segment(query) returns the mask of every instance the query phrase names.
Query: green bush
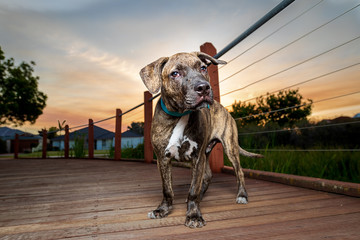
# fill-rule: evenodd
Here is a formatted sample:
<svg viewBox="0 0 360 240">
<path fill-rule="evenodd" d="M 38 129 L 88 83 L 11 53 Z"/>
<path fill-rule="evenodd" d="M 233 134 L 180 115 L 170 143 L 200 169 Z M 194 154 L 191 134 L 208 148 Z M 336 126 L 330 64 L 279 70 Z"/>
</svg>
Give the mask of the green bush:
<svg viewBox="0 0 360 240">
<path fill-rule="evenodd" d="M 85 136 L 83 135 L 79 135 L 75 137 L 74 144 L 72 151 L 73 152 L 75 157 L 78 158 L 84 158 L 86 154 L 85 147 Z"/>
<path fill-rule="evenodd" d="M 133 148 L 130 147 L 122 149 L 121 154 L 121 158 L 136 159 L 144 159 L 144 144 L 139 144 L 137 147 Z"/>
<path fill-rule="evenodd" d="M 340 151 L 334 152 L 328 151 L 324 152 L 320 151 L 319 152 L 309 151 L 266 151 L 260 153 L 264 155 L 264 158 L 260 159 L 241 157 L 241 164 L 243 168 L 281 173 L 320 178 L 350 182 L 360 183 L 360 152 L 352 152 Z M 225 156 L 225 165 L 232 166 L 229 161 Z"/>
</svg>

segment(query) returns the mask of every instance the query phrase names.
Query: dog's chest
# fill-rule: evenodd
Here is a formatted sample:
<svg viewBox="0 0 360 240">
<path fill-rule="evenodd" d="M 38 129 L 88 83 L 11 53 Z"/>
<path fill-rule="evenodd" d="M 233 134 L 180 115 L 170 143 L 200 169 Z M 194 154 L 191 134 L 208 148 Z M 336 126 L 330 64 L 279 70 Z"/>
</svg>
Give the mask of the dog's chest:
<svg viewBox="0 0 360 240">
<path fill-rule="evenodd" d="M 169 140 L 169 142 L 165 150 L 165 155 L 166 157 L 175 159 L 179 161 L 189 161 L 194 157 L 197 155 L 198 145 L 199 144 L 194 141 L 188 136 L 184 135 L 185 129 L 188 124 L 189 119 L 189 115 L 184 115 L 186 116 L 182 116 L 175 126 L 172 132 L 172 134 Z"/>
</svg>

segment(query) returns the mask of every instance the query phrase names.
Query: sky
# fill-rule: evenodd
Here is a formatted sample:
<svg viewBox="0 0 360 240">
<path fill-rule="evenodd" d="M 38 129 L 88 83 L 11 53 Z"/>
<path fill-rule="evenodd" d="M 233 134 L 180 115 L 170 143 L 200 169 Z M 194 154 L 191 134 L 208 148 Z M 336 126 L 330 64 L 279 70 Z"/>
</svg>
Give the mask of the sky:
<svg viewBox="0 0 360 240">
<path fill-rule="evenodd" d="M 163 0 L 143 1 L 125 0 L 63 0 L 59 1 L 37 0 L 0 0 L 0 45 L 7 58 L 14 57 L 17 63 L 35 61 L 35 75 L 40 77 L 38 89 L 48 95 L 47 105 L 43 113 L 33 125 L 25 124 L 20 129 L 31 132 L 57 125 L 58 121 L 65 121 L 71 127 L 87 124 L 89 117 L 95 121 L 114 116 L 116 108 L 120 108 L 123 112 L 142 102 L 145 88 L 139 75 L 140 69 L 159 58 L 181 52 L 199 51 L 199 46 L 206 42 L 211 42 L 219 51 L 278 4 L 281 0 L 185 0 L 181 1 Z M 305 99 L 313 99 L 314 103 L 311 119 L 316 120 L 341 116 L 353 116 L 360 111 L 360 85 L 360 54 L 360 5 L 360 0 L 297 0 L 222 57 L 220 59 L 231 62 L 219 69 L 220 80 L 239 72 L 220 84 L 221 102 L 224 106 L 229 106 L 235 101 L 243 101 L 308 80 L 314 80 L 295 86 Z M 123 116 L 123 131 L 133 121 L 143 121 L 143 107 Z M 98 125 L 113 131 L 115 123 L 113 118 Z M 241 88 L 256 81 L 260 81 L 240 91 L 225 95 L 230 91 Z M 346 69 L 327 75 L 327 74 L 343 68 Z M 333 100 L 320 101 L 329 98 Z"/>
</svg>

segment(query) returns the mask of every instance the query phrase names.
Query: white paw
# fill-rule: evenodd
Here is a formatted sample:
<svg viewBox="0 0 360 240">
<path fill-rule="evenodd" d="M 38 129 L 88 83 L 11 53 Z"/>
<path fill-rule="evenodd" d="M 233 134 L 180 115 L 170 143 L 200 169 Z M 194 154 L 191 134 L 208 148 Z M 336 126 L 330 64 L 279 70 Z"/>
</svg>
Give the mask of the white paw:
<svg viewBox="0 0 360 240">
<path fill-rule="evenodd" d="M 148 213 L 148 218 L 152 219 L 156 219 L 156 217 L 153 211 L 152 211 Z"/>
<path fill-rule="evenodd" d="M 237 197 L 236 202 L 236 203 L 241 204 L 247 204 L 248 202 L 248 200 L 244 197 Z"/>
</svg>

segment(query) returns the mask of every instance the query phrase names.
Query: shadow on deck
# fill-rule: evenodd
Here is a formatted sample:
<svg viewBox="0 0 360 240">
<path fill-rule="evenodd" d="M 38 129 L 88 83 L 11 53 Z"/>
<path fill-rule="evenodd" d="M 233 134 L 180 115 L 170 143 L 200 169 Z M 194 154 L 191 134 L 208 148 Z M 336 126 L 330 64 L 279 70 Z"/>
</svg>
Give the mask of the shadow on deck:
<svg viewBox="0 0 360 240">
<path fill-rule="evenodd" d="M 167 218 L 159 220 L 149 220 L 146 214 L 160 203 L 162 194 L 160 178 L 156 165 L 133 162 L 94 160 L 69 160 L 63 159 L 29 160 L 0 160 L 0 239 L 172 239 L 329 239 L 360 239 L 359 225 L 360 219 L 360 199 L 346 196 L 311 190 L 258 180 L 246 179 L 250 203 L 246 205 L 235 204 L 236 188 L 235 177 L 225 174 L 215 174 L 208 191 L 201 204 L 201 209 L 207 224 L 203 229 L 190 229 L 184 226 L 186 206 L 185 202 L 190 181 L 190 170 L 183 168 L 173 168 L 175 199 L 174 211 Z"/>
</svg>

